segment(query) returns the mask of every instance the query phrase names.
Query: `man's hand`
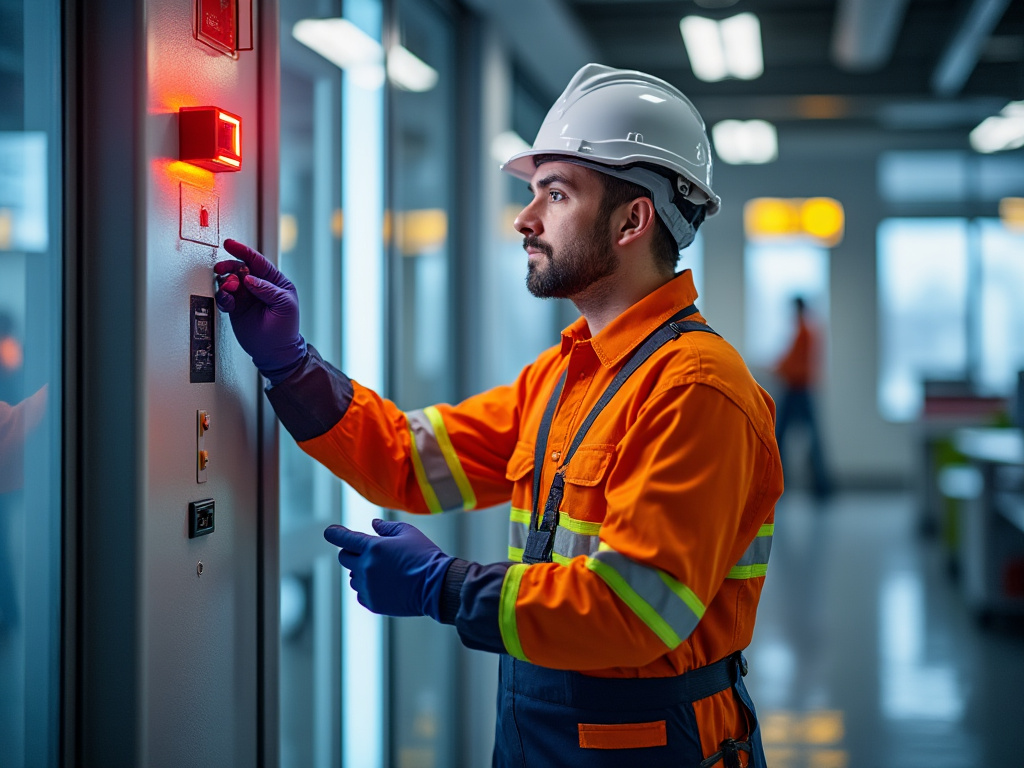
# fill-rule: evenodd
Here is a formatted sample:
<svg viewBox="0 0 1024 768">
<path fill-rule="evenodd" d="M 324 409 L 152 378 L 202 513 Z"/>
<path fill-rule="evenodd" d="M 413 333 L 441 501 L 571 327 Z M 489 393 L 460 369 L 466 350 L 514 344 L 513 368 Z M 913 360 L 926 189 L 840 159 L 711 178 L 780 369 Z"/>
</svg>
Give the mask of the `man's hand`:
<svg viewBox="0 0 1024 768">
<path fill-rule="evenodd" d="M 241 346 L 252 358 L 255 365 L 274 387 L 283 381 L 298 368 L 306 354 L 306 343 L 299 331 L 299 304 L 295 287 L 277 268 L 258 252 L 239 242 L 229 239 L 224 242 L 224 250 L 241 261 L 228 260 L 215 263 L 214 270 L 218 277 L 217 306 L 228 314 L 233 330 Z"/>
<path fill-rule="evenodd" d="M 337 525 L 329 526 L 324 533 L 325 539 L 339 547 L 339 562 L 351 571 L 350 584 L 357 593 L 359 603 L 375 613 L 393 616 L 429 616 L 440 621 L 440 598 L 446 572 L 454 558 L 445 554 L 418 529 L 404 522 L 393 522 L 376 519 L 371 523 L 378 536 L 369 535 Z"/>
</svg>

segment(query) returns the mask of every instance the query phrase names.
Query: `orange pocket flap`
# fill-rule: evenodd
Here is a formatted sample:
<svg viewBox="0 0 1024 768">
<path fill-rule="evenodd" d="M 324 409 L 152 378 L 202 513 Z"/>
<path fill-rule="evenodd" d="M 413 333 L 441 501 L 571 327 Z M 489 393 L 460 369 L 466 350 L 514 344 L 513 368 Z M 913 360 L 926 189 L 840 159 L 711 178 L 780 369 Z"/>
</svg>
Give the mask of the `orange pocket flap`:
<svg viewBox="0 0 1024 768">
<path fill-rule="evenodd" d="M 631 749 L 662 746 L 667 746 L 666 720 L 652 722 L 617 724 L 592 724 L 578 723 L 580 747 L 586 749 Z"/>
<path fill-rule="evenodd" d="M 596 444 L 598 445 L 581 445 L 578 450 L 565 469 L 564 476 L 566 482 L 577 486 L 592 487 L 597 486 L 604 478 L 615 450 L 615 445 Z"/>
<path fill-rule="evenodd" d="M 534 444 L 518 441 L 511 457 L 507 464 L 506 479 L 512 482 L 516 482 L 533 470 L 535 460 L 534 453 Z"/>
</svg>

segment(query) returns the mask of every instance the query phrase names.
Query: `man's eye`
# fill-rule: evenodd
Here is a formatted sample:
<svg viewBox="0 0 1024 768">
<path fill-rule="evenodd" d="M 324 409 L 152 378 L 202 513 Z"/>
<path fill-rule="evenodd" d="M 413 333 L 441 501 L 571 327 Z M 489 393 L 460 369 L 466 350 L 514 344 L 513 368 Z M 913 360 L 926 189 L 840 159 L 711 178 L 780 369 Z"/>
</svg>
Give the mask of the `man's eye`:
<svg viewBox="0 0 1024 768">
<path fill-rule="evenodd" d="M 564 195 L 560 192 L 556 190 L 550 190 L 549 195 L 551 200 L 556 202 L 564 199 Z"/>
</svg>

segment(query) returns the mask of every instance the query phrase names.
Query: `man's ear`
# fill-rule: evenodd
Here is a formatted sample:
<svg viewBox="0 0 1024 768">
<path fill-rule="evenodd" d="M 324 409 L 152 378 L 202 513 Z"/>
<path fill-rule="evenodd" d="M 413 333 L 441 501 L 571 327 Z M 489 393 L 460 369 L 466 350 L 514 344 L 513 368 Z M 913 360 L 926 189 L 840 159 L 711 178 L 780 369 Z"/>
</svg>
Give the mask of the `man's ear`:
<svg viewBox="0 0 1024 768">
<path fill-rule="evenodd" d="M 638 197 L 620 208 L 619 228 L 615 234 L 617 246 L 625 247 L 633 244 L 649 233 L 653 233 L 656 225 L 656 213 L 652 200 L 647 197 Z"/>
</svg>

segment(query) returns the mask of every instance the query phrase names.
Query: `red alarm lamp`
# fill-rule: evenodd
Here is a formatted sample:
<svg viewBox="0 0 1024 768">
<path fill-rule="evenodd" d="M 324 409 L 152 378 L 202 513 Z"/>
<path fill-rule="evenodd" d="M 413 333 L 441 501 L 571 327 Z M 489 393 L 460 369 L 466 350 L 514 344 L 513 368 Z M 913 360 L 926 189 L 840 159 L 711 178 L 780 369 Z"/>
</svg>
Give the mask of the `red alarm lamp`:
<svg viewBox="0 0 1024 768">
<path fill-rule="evenodd" d="M 214 172 L 237 171 L 241 169 L 241 117 L 213 105 L 196 107 L 180 107 L 179 112 L 179 160 L 202 167 Z"/>
</svg>

